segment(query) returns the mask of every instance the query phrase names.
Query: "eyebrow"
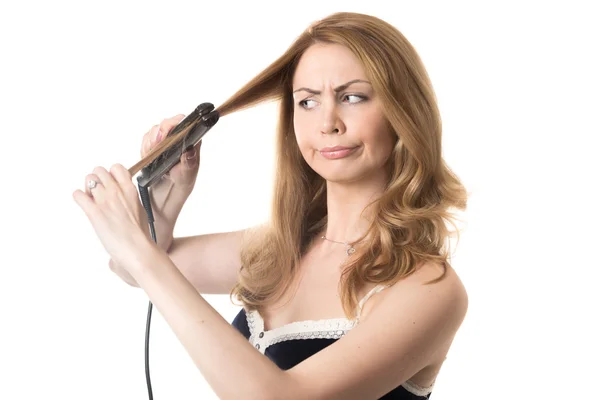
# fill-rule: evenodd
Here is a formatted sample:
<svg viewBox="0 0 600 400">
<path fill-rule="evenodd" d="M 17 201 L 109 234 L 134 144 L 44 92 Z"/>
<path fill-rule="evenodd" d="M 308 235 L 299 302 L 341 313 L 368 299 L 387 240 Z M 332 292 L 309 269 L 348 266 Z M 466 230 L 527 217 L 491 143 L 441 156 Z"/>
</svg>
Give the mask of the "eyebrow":
<svg viewBox="0 0 600 400">
<path fill-rule="evenodd" d="M 351 85 L 355 83 L 361 82 L 369 84 L 371 83 L 367 81 L 360 79 L 355 79 L 350 81 L 335 88 L 334 90 L 336 93 L 344 90 Z M 321 93 L 320 91 L 316 91 L 316 90 L 304 87 L 294 90 L 293 93 L 295 93 L 303 90 L 312 94 L 316 94 L 317 95 Z"/>
</svg>

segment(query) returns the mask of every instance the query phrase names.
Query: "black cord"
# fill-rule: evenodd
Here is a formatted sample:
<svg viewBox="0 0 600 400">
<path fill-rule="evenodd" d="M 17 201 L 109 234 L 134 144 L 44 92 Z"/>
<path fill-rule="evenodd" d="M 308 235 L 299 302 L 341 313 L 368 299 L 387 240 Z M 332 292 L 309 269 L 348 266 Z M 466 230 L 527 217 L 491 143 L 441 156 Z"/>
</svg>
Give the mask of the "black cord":
<svg viewBox="0 0 600 400">
<path fill-rule="evenodd" d="M 149 302 L 146 327 L 145 344 L 145 369 L 149 400 L 153 400 L 152 387 L 150 378 L 149 363 L 149 336 L 151 319 L 153 306 L 152 302 Z M 147 214 L 152 240 L 157 244 L 156 233 L 155 234 L 154 220 L 151 205 L 148 187 L 143 187 L 138 184 L 139 191 L 141 200 Z"/>
</svg>

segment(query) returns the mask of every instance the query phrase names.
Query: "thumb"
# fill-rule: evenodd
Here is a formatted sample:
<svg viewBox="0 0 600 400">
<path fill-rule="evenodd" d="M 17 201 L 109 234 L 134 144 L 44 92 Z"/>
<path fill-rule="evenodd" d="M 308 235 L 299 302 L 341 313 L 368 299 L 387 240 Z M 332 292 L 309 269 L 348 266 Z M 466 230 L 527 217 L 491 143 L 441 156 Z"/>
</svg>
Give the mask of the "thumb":
<svg viewBox="0 0 600 400">
<path fill-rule="evenodd" d="M 191 169 L 198 167 L 199 163 L 199 154 L 202 141 L 201 141 L 191 149 L 184 153 L 182 156 L 185 166 Z"/>
</svg>

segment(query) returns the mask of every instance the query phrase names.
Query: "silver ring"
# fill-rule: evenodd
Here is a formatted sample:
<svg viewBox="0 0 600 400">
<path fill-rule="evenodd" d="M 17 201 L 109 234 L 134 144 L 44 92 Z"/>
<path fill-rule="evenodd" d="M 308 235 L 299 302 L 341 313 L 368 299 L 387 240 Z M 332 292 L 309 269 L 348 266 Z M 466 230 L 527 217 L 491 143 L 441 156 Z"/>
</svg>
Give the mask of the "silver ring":
<svg viewBox="0 0 600 400">
<path fill-rule="evenodd" d="M 89 180 L 87 184 L 88 189 L 90 189 L 90 190 L 96 187 L 96 186 L 98 182 L 94 180 Z"/>
</svg>

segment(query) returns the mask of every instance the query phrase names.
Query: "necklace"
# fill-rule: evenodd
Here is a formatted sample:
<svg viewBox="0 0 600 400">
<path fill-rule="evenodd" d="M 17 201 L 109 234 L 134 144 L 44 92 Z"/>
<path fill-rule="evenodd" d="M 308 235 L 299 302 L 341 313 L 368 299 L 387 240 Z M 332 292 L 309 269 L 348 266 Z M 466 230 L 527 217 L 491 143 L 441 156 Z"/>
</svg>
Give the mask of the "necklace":
<svg viewBox="0 0 600 400">
<path fill-rule="evenodd" d="M 334 243 L 343 244 L 346 246 L 347 246 L 346 251 L 347 255 L 349 256 L 355 252 L 355 249 L 352 244 L 350 244 L 347 242 L 342 242 L 336 241 L 326 238 L 326 236 L 324 235 L 320 237 L 323 239 Z"/>
</svg>

